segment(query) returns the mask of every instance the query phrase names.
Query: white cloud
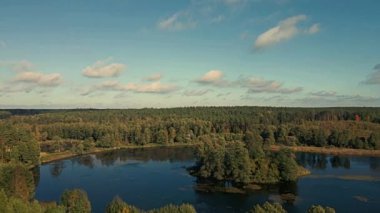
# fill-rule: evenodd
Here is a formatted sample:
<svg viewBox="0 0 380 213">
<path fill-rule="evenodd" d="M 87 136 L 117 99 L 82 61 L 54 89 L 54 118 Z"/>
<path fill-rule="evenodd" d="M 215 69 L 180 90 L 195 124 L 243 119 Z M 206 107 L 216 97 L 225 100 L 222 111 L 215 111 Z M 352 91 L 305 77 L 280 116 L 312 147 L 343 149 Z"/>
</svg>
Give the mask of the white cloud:
<svg viewBox="0 0 380 213">
<path fill-rule="evenodd" d="M 247 40 L 249 38 L 249 34 L 246 32 L 244 32 L 240 34 L 240 39 L 243 40 Z"/>
<path fill-rule="evenodd" d="M 9 84 L 0 85 L 0 95 L 2 94 L 6 94 L 20 92 L 24 92 L 28 93 L 32 91 L 34 88 L 34 87 L 30 85 L 20 84 L 11 84 L 7 83 Z"/>
<path fill-rule="evenodd" d="M 225 18 L 223 15 L 219 15 L 211 19 L 211 23 L 218 23 L 222 22 Z"/>
<path fill-rule="evenodd" d="M 225 2 L 223 3 L 230 4 L 237 4 L 243 1 L 241 0 L 222 0 Z"/>
<path fill-rule="evenodd" d="M 173 92 L 176 90 L 177 90 L 177 86 L 170 84 L 164 84 L 160 82 L 151 82 L 153 83 L 145 84 L 137 84 L 133 83 L 127 84 L 128 91 L 129 90 L 134 92 L 143 93 L 153 93 L 164 94 L 168 93 Z"/>
<path fill-rule="evenodd" d="M 284 88 L 282 83 L 272 80 L 267 80 L 260 78 L 252 77 L 247 79 L 243 79 L 240 81 L 240 85 L 245 88 L 248 88 L 248 93 L 276 93 L 287 94 L 300 92 L 304 89 L 302 87 L 290 88 Z"/>
<path fill-rule="evenodd" d="M 156 73 L 154 74 L 153 74 L 145 78 L 144 79 L 144 80 L 149 81 L 157 81 L 161 80 L 162 76 L 162 74 L 160 73 Z"/>
<path fill-rule="evenodd" d="M 338 95 L 334 96 L 326 97 L 319 96 L 307 97 L 293 100 L 293 104 L 300 106 L 316 107 L 317 105 L 318 107 L 325 106 L 377 106 L 380 104 L 380 99 L 379 97 L 375 97 L 358 95 Z"/>
<path fill-rule="evenodd" d="M 220 81 L 223 77 L 223 73 L 221 71 L 217 70 L 212 70 L 208 72 L 201 77 L 199 81 L 206 82 L 215 82 Z"/>
<path fill-rule="evenodd" d="M 97 61 L 94 65 L 86 67 L 82 72 L 84 76 L 94 78 L 114 77 L 116 77 L 120 75 L 126 67 L 126 65 L 118 63 L 109 63 L 109 59 L 102 61 Z"/>
<path fill-rule="evenodd" d="M 167 18 L 159 21 L 157 24 L 157 28 L 161 30 L 176 31 L 184 30 L 189 29 L 195 28 L 197 24 L 196 23 L 196 22 L 191 19 L 187 13 L 182 12 L 178 12 Z"/>
<path fill-rule="evenodd" d="M 29 93 L 29 92 L 37 90 L 37 92 L 41 94 L 49 91 L 51 87 L 57 87 L 63 83 L 63 76 L 59 73 L 45 73 L 38 71 L 32 63 L 28 61 L 24 60 L 23 61 L 13 62 L 0 62 L 0 67 L 5 67 L 14 72 L 16 76 L 6 81 L 0 87 L 0 93 L 5 93 L 25 92 Z"/>
<path fill-rule="evenodd" d="M 219 70 L 210 70 L 210 71 L 206 73 L 200 78 L 195 81 L 198 83 L 204 85 L 210 85 L 214 86 L 223 87 L 230 86 L 230 84 L 231 82 L 226 81 L 228 80 L 224 80 L 224 74 Z"/>
<path fill-rule="evenodd" d="M 314 34 L 319 32 L 320 30 L 320 24 L 318 23 L 316 24 L 314 24 L 310 27 L 309 28 L 307 31 L 308 34 Z"/>
<path fill-rule="evenodd" d="M 277 81 L 271 80 L 266 80 L 262 78 L 252 77 L 244 78 L 246 77 L 241 77 L 237 80 L 225 80 L 223 73 L 219 70 L 211 70 L 203 75 L 203 76 L 195 81 L 198 83 L 204 85 L 208 85 L 218 87 L 238 87 L 247 88 L 249 93 L 274 93 L 287 94 L 300 92 L 304 89 L 302 87 L 288 88 L 284 87 L 282 83 Z"/>
<path fill-rule="evenodd" d="M 271 28 L 260 35 L 259 35 L 255 41 L 254 46 L 256 49 L 260 49 L 268 47 L 278 43 L 286 41 L 291 39 L 299 34 L 304 32 L 306 31 L 307 34 L 313 34 L 318 32 L 319 30 L 319 24 L 314 24 L 309 28 L 307 30 L 303 30 L 298 27 L 297 25 L 301 22 L 306 20 L 308 16 L 304 15 L 299 15 L 291 17 L 290 17 L 286 19 L 279 22 L 277 26 Z"/>
<path fill-rule="evenodd" d="M 250 101 L 246 103 L 250 103 L 254 102 L 257 105 L 262 105 L 266 106 L 270 105 L 275 106 L 303 107 L 337 107 L 346 106 L 344 107 L 353 106 L 359 107 L 366 106 L 375 106 L 373 107 L 379 106 L 380 102 L 380 97 L 376 97 L 357 95 L 347 95 L 325 96 L 315 96 L 311 95 L 303 97 L 297 98 L 291 96 L 277 95 L 270 97 L 251 96 L 249 93 L 245 95 L 241 96 L 241 100 L 246 101 Z"/>
<path fill-rule="evenodd" d="M 98 85 L 96 85 L 81 93 L 81 95 L 85 96 L 97 91 L 123 91 L 127 92 L 144 93 L 146 93 L 165 94 L 170 93 L 175 91 L 179 88 L 175 85 L 171 84 L 165 84 L 158 81 L 144 84 L 144 83 L 139 84 L 137 83 L 130 83 L 124 84 L 117 81 L 106 81 Z"/>
<path fill-rule="evenodd" d="M 11 67 L 13 71 L 18 72 L 25 72 L 33 70 L 35 66 L 34 65 L 34 64 L 28 61 L 24 60 L 18 62 L 12 63 Z"/>
<path fill-rule="evenodd" d="M 306 99 L 308 99 L 313 100 L 311 99 L 317 100 L 321 100 L 333 102 L 333 101 L 338 102 L 346 101 L 350 101 L 359 103 L 360 101 L 364 102 L 375 101 L 379 100 L 379 98 L 377 98 L 369 96 L 363 96 L 358 94 L 354 95 L 341 95 L 334 91 L 328 91 L 323 90 L 319 91 L 310 93 L 311 97 L 306 97 Z"/>
<path fill-rule="evenodd" d="M 18 72 L 25 72 L 35 70 L 35 68 L 34 64 L 26 60 L 23 60 L 19 61 L 0 61 L 0 67 L 5 67 L 11 70 L 11 71 Z"/>
<path fill-rule="evenodd" d="M 230 18 L 233 14 L 237 13 L 241 10 L 247 8 L 246 5 L 253 3 L 257 3 L 261 1 L 268 1 L 266 0 L 190 0 L 188 5 L 177 12 L 161 19 L 157 21 L 156 26 L 157 29 L 169 31 L 178 31 L 196 28 L 199 25 L 208 25 L 212 24 L 219 23 Z"/>
<path fill-rule="evenodd" d="M 11 81 L 7 83 L 6 87 L 8 91 L 18 91 L 23 89 L 28 88 L 32 89 L 36 87 L 54 87 L 60 85 L 63 81 L 63 76 L 59 73 L 47 73 L 47 74 L 37 71 L 34 65 L 31 62 L 23 60 L 25 61 L 11 62 L 2 62 L 1 65 L 7 67 L 11 70 L 17 74 Z M 11 89 L 13 88 L 19 88 L 17 89 Z"/>
<path fill-rule="evenodd" d="M 217 97 L 225 97 L 231 95 L 231 92 L 226 92 L 224 93 L 220 93 L 215 96 Z"/>
<path fill-rule="evenodd" d="M 319 97 L 334 97 L 338 94 L 334 91 L 328 91 L 323 90 L 319 91 L 310 93 L 311 95 Z"/>
<path fill-rule="evenodd" d="M 249 0 L 222 0 L 222 1 L 226 6 L 233 7 L 240 6 L 244 4 L 249 2 Z M 254 2 L 252 0 L 250 1 Z"/>
<path fill-rule="evenodd" d="M 368 84 L 380 84 L 380 64 L 378 64 L 373 68 L 374 72 L 369 75 L 368 76 L 366 80 L 364 81 L 363 82 L 363 83 Z"/>
<path fill-rule="evenodd" d="M 202 89 L 200 90 L 186 90 L 184 93 L 185 96 L 202 96 L 206 94 L 212 90 L 206 89 Z"/>
<path fill-rule="evenodd" d="M 21 82 L 33 84 L 43 87 L 52 87 L 60 85 L 62 82 L 62 78 L 61 74 L 57 73 L 45 74 L 37 72 L 22 72 L 18 74 L 17 74 L 14 80 L 14 82 Z"/>
<path fill-rule="evenodd" d="M 344 95 L 336 94 L 331 96 L 327 96 L 321 97 L 323 96 L 317 97 L 320 100 L 334 102 L 340 102 L 353 103 L 370 102 L 375 101 L 379 101 L 380 99 L 375 97 L 369 96 L 363 96 L 358 94 L 354 95 Z"/>
<path fill-rule="evenodd" d="M 356 94 L 358 95 L 341 95 L 337 96 L 338 98 L 338 100 L 347 101 L 354 101 L 359 102 L 357 103 L 364 102 L 377 101 L 380 99 L 375 97 L 369 96 L 364 96 L 360 95 Z"/>
</svg>

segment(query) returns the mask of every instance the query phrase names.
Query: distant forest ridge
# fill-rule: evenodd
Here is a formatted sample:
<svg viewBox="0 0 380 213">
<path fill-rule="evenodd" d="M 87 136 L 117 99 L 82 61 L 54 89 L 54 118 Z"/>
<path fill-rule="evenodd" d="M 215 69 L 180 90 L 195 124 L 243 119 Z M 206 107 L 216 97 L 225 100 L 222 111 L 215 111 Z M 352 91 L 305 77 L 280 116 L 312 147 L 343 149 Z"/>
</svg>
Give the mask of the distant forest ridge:
<svg viewBox="0 0 380 213">
<path fill-rule="evenodd" d="M 83 149 L 82 145 L 90 146 L 84 150 L 94 147 L 114 147 L 133 144 L 138 145 L 143 145 L 151 143 L 163 144 L 186 143 L 195 143 L 203 136 L 219 135 L 225 141 L 243 141 L 245 137 L 260 143 L 270 144 L 299 145 L 317 146 L 322 147 L 327 146 L 364 149 L 380 149 L 380 108 L 362 107 L 304 108 L 236 106 L 237 107 L 192 107 L 155 109 L 151 108 L 137 109 L 106 109 L 36 110 L 13 109 L 0 111 L 0 131 L 9 132 L 13 129 L 26 131 L 35 141 L 42 142 L 41 150 L 51 152 L 59 152 L 63 150 L 74 149 L 79 146 L 79 153 Z M 11 142 L 12 140 L 2 139 Z"/>
<path fill-rule="evenodd" d="M 120 109 L 108 109 L 86 108 L 60 109 L 17 109 L 19 108 L 11 109 L 0 109 L 0 118 L 11 115 L 32 115 L 48 113 L 67 112 L 77 112 L 100 111 L 121 111 L 133 113 L 146 113 L 150 114 L 159 112 L 160 113 L 181 114 L 185 113 L 188 115 L 192 115 L 191 111 L 220 111 L 218 110 L 226 111 L 232 113 L 238 111 L 245 112 L 250 111 L 254 111 L 258 112 L 263 111 L 284 112 L 289 113 L 311 113 L 317 116 L 321 117 L 321 115 L 328 114 L 333 113 L 331 114 L 344 115 L 343 120 L 347 120 L 352 119 L 353 116 L 358 115 L 362 117 L 370 116 L 377 121 L 380 117 L 380 107 L 280 107 L 258 106 L 192 106 L 190 107 L 159 108 L 142 108 Z M 343 118 L 339 115 L 339 119 Z"/>
</svg>

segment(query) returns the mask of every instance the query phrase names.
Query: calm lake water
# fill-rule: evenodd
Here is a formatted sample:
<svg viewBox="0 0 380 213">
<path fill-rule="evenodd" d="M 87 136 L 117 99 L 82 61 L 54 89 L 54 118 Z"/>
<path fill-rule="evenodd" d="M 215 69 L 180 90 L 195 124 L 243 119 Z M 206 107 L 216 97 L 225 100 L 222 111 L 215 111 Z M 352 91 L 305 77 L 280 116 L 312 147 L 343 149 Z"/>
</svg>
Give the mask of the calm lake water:
<svg viewBox="0 0 380 213">
<path fill-rule="evenodd" d="M 117 194 L 128 203 L 146 210 L 159 207 L 169 203 L 179 204 L 184 202 L 193 204 L 198 212 L 245 212 L 257 203 L 262 203 L 268 200 L 283 202 L 288 212 L 304 212 L 313 204 L 327 205 L 333 207 L 339 212 L 380 212 L 380 158 L 366 157 L 334 156 L 318 154 L 297 153 L 298 161 L 313 173 L 309 176 L 301 178 L 296 183 L 292 183 L 269 187 L 263 190 L 248 194 L 203 193 L 195 191 L 196 179 L 188 174 L 185 168 L 194 164 L 194 153 L 192 148 L 148 148 L 146 149 L 122 150 L 83 156 L 51 163 L 40 166 L 38 184 L 36 190 L 36 199 L 43 201 L 54 200 L 58 201 L 62 192 L 68 188 L 82 188 L 88 193 L 94 212 L 103 212 L 106 206 Z M 280 194 L 292 193 L 296 195 L 296 199 L 290 202 L 282 201 Z"/>
</svg>

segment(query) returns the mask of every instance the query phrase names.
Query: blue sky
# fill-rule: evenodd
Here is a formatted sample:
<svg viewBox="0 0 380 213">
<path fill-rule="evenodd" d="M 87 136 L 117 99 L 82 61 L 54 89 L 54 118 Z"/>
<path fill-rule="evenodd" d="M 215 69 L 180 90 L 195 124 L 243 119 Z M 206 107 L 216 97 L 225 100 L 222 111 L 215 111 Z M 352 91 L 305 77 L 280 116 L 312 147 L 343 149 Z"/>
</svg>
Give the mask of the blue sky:
<svg viewBox="0 0 380 213">
<path fill-rule="evenodd" d="M 0 0 L 0 108 L 75 108 L 80 107 L 113 108 L 244 105 L 321 107 L 322 106 L 380 106 L 380 15 L 378 11 L 380 0 L 348 0 L 342 1 L 316 0 L 167 0 L 163 1 L 143 0 L 111 0 L 107 1 L 49 0 L 30 1 L 26 0 Z"/>
</svg>

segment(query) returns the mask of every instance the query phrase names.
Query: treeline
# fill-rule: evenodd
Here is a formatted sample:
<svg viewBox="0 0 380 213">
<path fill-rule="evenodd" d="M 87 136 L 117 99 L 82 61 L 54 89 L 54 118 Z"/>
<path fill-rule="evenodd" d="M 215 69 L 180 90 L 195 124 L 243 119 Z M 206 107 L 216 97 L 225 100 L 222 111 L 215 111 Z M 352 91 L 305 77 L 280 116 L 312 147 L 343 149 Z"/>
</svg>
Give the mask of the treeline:
<svg viewBox="0 0 380 213">
<path fill-rule="evenodd" d="M 259 204 L 255 205 L 248 213 L 286 213 L 287 211 L 283 208 L 281 204 L 277 203 L 273 203 L 265 202 L 265 203 L 261 205 Z M 319 205 L 312 205 L 307 211 L 307 213 L 335 213 L 335 209 L 327 206 L 326 207 Z"/>
<path fill-rule="evenodd" d="M 59 202 L 50 202 L 46 203 L 33 200 L 30 201 L 22 199 L 16 196 L 10 196 L 5 193 L 4 190 L 0 190 L 0 212 L 9 213 L 18 213 L 22 212 L 29 213 L 88 213 L 92 212 L 91 202 L 89 200 L 86 192 L 82 190 L 78 189 L 73 189 L 71 190 L 66 190 L 62 193 L 61 198 Z M 159 208 L 146 211 L 140 209 L 124 202 L 119 197 L 115 197 L 107 206 L 105 212 L 108 213 L 155 213 L 195 213 L 196 211 L 192 205 L 188 204 L 175 205 L 171 204 Z"/>
<path fill-rule="evenodd" d="M 22 212 L 29 213 L 29 212 L 36 213 L 88 213 L 92 212 L 91 202 L 89 200 L 86 192 L 80 189 L 73 189 L 69 190 L 65 190 L 62 194 L 59 202 L 39 202 L 35 200 L 26 201 L 16 197 L 6 195 L 3 190 L 0 190 L 0 211 L 6 213 L 18 213 Z M 150 210 L 143 210 L 138 208 L 123 201 L 120 197 L 116 196 L 107 206 L 105 210 L 106 213 L 197 213 L 196 209 L 190 204 L 183 204 L 177 205 L 169 204 L 162 207 Z M 266 213 L 270 212 L 279 213 L 284 213 L 288 212 L 280 205 L 282 204 L 265 202 L 263 205 L 257 204 L 251 209 L 246 212 L 249 213 Z M 335 213 L 334 209 L 330 207 L 326 207 L 318 205 L 312 205 L 307 211 L 307 213 Z"/>
<path fill-rule="evenodd" d="M 260 184 L 271 184 L 283 181 L 295 181 L 299 176 L 308 174 L 308 171 L 302 167 L 298 165 L 292 152 L 288 150 L 283 150 L 273 153 L 263 149 L 263 144 L 255 141 L 249 140 L 244 143 L 239 141 L 225 141 L 224 139 L 217 136 L 211 137 L 207 136 L 203 136 L 197 153 L 197 161 L 195 166 L 189 169 L 191 174 L 201 178 L 210 179 L 220 181 L 229 181 L 233 183 L 238 183 L 247 184 L 251 183 Z"/>
<path fill-rule="evenodd" d="M 25 201 L 31 200 L 34 196 L 36 180 L 32 172 L 28 167 L 20 163 L 0 163 L 0 188 L 3 193 L 10 197 L 14 197 L 19 198 Z"/>
<path fill-rule="evenodd" d="M 35 200 L 25 200 L 13 195 L 9 196 L 2 190 L 0 190 L 0 208 L 1 212 L 8 213 L 17 213 L 22 212 L 29 213 L 72 213 L 76 212 L 81 213 L 91 213 L 91 204 L 87 197 L 87 193 L 81 190 L 77 189 L 63 191 L 63 195 L 62 193 L 60 203 L 52 202 L 46 203 Z"/>
<path fill-rule="evenodd" d="M 152 143 L 163 144 L 188 143 L 198 143 L 200 137 L 208 135 L 218 135 L 228 141 L 233 140 L 242 140 L 250 137 L 255 141 L 267 144 L 302 145 L 315 146 L 327 146 L 370 149 L 380 149 L 380 108 L 275 108 L 265 107 L 190 107 L 188 108 L 153 109 L 97 110 L 1 110 L 0 129 L 0 156 L 2 160 L 16 159 L 36 164 L 35 154 L 39 151 L 35 146 L 36 142 L 40 142 L 41 151 L 48 152 L 60 152 L 68 150 L 78 153 L 86 153 L 95 147 L 106 148 L 130 145 L 143 145 Z M 26 137 L 19 138 L 19 132 Z"/>
<path fill-rule="evenodd" d="M 259 123 L 276 125 L 283 123 L 295 123 L 305 121 L 329 121 L 366 120 L 364 121 L 379 123 L 380 121 L 380 111 L 378 107 L 342 107 L 320 108 L 297 108 L 275 107 L 260 107 L 236 106 L 234 107 L 197 107 L 169 108 L 157 109 L 153 108 L 135 109 L 125 109 L 121 110 L 117 109 L 111 109 L 105 110 L 97 109 L 72 109 L 68 110 L 34 109 L 15 109 L 1 110 L 0 113 L 9 113 L 13 115 L 40 115 L 53 113 L 56 114 L 76 115 L 85 113 L 94 114 L 102 114 L 106 116 L 119 113 L 121 117 L 127 118 L 146 117 L 158 116 L 161 117 L 187 117 L 198 118 L 204 120 L 219 120 L 216 118 L 233 117 L 237 119 L 246 119 Z M 91 121 L 102 116 L 85 116 Z"/>
<path fill-rule="evenodd" d="M 106 213 L 122 213 L 126 212 L 131 213 L 196 213 L 196 211 L 194 207 L 190 204 L 186 204 L 176 205 L 171 204 L 164 206 L 160 208 L 145 211 L 136 207 L 132 205 L 130 205 L 125 202 L 119 197 L 117 196 L 108 204 L 106 209 Z"/>
<path fill-rule="evenodd" d="M 40 147 L 36 140 L 28 129 L 15 125 L 0 123 L 0 163 L 14 162 L 19 162 L 25 164 L 31 165 L 35 165 L 39 164 Z"/>
</svg>

